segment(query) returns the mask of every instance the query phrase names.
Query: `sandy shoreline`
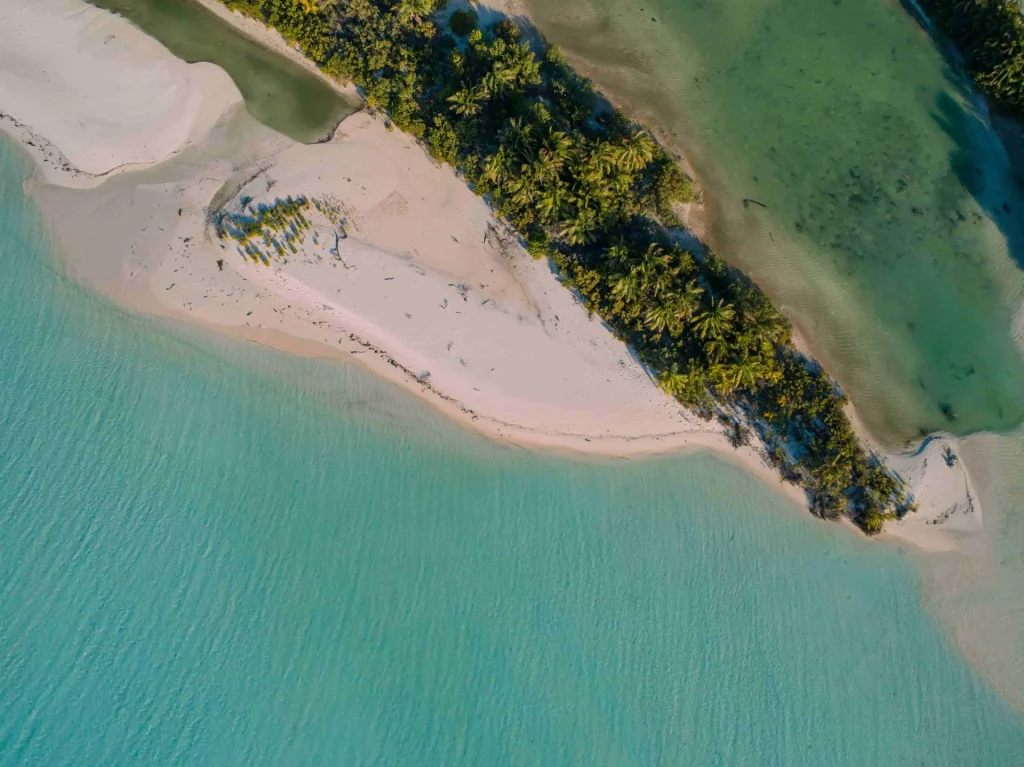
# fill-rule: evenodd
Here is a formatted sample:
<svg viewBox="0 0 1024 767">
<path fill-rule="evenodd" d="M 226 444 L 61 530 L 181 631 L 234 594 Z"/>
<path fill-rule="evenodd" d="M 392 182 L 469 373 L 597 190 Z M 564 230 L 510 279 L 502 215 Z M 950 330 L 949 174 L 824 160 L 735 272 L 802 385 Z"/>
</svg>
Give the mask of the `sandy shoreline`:
<svg viewBox="0 0 1024 767">
<path fill-rule="evenodd" d="M 354 361 L 422 397 L 458 421 L 496 439 L 532 447 L 625 457 L 690 449 L 712 449 L 769 481 L 804 506 L 804 491 L 780 482 L 757 448 L 733 449 L 720 424 L 703 422 L 658 390 L 641 364 L 559 283 L 546 264 L 533 260 L 450 168 L 438 166 L 416 142 L 367 112 L 347 117 L 329 143 L 301 146 L 250 119 L 232 82 L 216 66 L 185 64 L 120 18 L 73 0 L 26 0 L 15 4 L 21 24 L 0 29 L 0 52 L 21 46 L 21 69 L 0 55 L 0 128 L 14 136 L 34 159 L 41 175 L 26 185 L 47 217 L 72 275 L 136 311 L 177 319 L 290 352 Z M 941 438 L 895 464 L 921 502 L 921 512 L 887 528 L 887 536 L 939 551 L 956 548 L 958 538 L 980 528 L 980 509 L 963 468 L 942 472 Z M 292 255 L 268 268 L 245 259 L 233 242 L 217 240 L 207 212 L 212 205 L 237 215 L 248 197 L 256 205 L 299 194 L 337 207 L 342 224 L 312 214 L 313 233 Z M 146 60 L 130 89 L 95 106 L 89 99 L 104 73 L 130 56 Z M 200 0 L 258 41 L 293 58 L 303 58 L 279 36 L 209 0 Z M 23 32 L 42 19 L 57 40 L 88 42 L 33 51 L 34 35 Z M 118 150 L 89 154 L 94 136 L 113 125 Z M 55 76 L 25 84 L 33 55 L 45 58 Z M 83 97 L 55 108 L 61 89 L 80 88 Z M 142 97 L 156 87 L 169 97 L 147 109 Z M 61 126 L 74 121 L 86 127 L 73 136 Z"/>
</svg>

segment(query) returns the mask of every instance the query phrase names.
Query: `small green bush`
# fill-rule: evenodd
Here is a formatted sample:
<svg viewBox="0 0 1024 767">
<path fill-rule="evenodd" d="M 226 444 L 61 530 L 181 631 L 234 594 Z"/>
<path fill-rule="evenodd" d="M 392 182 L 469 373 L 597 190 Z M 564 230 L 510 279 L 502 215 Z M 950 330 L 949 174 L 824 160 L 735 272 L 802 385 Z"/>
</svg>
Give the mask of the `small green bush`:
<svg viewBox="0 0 1024 767">
<path fill-rule="evenodd" d="M 693 188 L 689 178 L 685 174 L 669 156 L 662 157 L 661 166 L 654 173 L 651 194 L 654 210 L 663 224 L 669 227 L 682 227 L 683 223 L 674 209 L 674 204 L 692 202 L 694 198 Z"/>
<path fill-rule="evenodd" d="M 530 232 L 526 238 L 527 250 L 530 255 L 535 259 L 539 259 L 547 257 L 551 254 L 551 239 L 547 232 L 537 229 Z"/>
<path fill-rule="evenodd" d="M 458 139 L 448 120 L 443 116 L 439 115 L 434 118 L 434 127 L 428 132 L 428 147 L 431 154 L 439 161 L 453 166 L 457 163 Z"/>
</svg>

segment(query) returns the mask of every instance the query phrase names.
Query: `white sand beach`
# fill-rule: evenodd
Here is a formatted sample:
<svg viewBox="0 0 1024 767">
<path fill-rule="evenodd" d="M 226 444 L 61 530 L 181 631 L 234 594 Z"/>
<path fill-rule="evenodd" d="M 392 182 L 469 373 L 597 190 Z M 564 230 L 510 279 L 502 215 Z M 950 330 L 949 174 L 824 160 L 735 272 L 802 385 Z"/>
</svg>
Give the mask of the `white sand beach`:
<svg viewBox="0 0 1024 767">
<path fill-rule="evenodd" d="M 184 146 L 201 140 L 226 111 L 242 101 L 240 95 L 225 71 L 208 64 L 189 65 L 171 56 L 161 45 L 118 17 L 82 2 L 4 0 L 0 7 L 0 126 L 21 140 L 48 179 L 71 185 L 88 185 L 115 171 L 150 166 L 178 153 Z"/>
<path fill-rule="evenodd" d="M 919 505 L 917 512 L 908 514 L 904 519 L 886 523 L 885 536 L 934 551 L 951 551 L 959 549 L 964 539 L 982 533 L 982 513 L 978 494 L 959 455 L 960 447 L 958 441 L 948 436 L 937 436 L 926 441 L 919 449 L 902 453 L 892 453 L 887 456 L 888 465 L 905 480 Z"/>
<path fill-rule="evenodd" d="M 0 127 L 25 145 L 41 172 L 28 186 L 47 217 L 71 275 L 136 311 L 202 324 L 215 330 L 292 352 L 338 358 L 367 366 L 475 429 L 516 444 L 619 456 L 698 448 L 713 449 L 740 463 L 804 504 L 803 491 L 782 483 L 754 447 L 733 448 L 718 423 L 702 421 L 660 391 L 641 364 L 558 280 L 546 263 L 533 260 L 450 168 L 439 166 L 412 138 L 390 128 L 383 117 L 361 112 L 347 117 L 327 144 L 300 145 L 256 123 L 244 110 L 239 93 L 225 73 L 210 64 L 185 64 L 120 18 L 75 0 L 0 0 Z M 962 470 L 944 474 L 940 440 L 894 467 L 907 477 L 923 508 L 888 534 L 927 548 L 952 549 L 957 535 L 969 533 L 981 509 L 961 525 L 971 485 Z M 339 211 L 340 221 L 311 211 L 312 230 L 294 253 L 265 267 L 244 258 L 234 241 L 217 239 L 210 210 L 235 213 L 290 196 L 317 199 Z M 248 34 L 263 39 L 247 20 Z"/>
</svg>

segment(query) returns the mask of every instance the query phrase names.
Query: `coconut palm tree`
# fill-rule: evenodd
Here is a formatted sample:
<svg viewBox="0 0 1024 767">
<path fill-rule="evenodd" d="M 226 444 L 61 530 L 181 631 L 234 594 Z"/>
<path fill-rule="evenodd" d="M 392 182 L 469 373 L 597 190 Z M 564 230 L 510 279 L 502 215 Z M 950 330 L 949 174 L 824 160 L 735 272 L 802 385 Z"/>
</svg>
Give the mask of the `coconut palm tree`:
<svg viewBox="0 0 1024 767">
<path fill-rule="evenodd" d="M 502 144 L 508 147 L 519 156 L 523 158 L 528 162 L 532 162 L 534 156 L 531 137 L 532 126 L 524 123 L 522 119 L 517 117 L 509 120 L 502 134 Z"/>
<path fill-rule="evenodd" d="M 500 146 L 496 152 L 488 158 L 484 165 L 482 176 L 483 181 L 495 186 L 499 186 L 506 182 L 511 176 L 511 159 L 508 155 L 504 146 Z"/>
<path fill-rule="evenodd" d="M 565 224 L 559 234 L 571 245 L 581 245 L 593 241 L 598 223 L 597 213 L 592 208 L 586 207 L 578 207 L 576 216 Z"/>
<path fill-rule="evenodd" d="M 489 97 L 499 96 L 509 89 L 515 82 L 515 72 L 506 68 L 498 61 L 491 71 L 484 75 L 481 81 L 481 87 Z"/>
<path fill-rule="evenodd" d="M 701 339 L 705 339 L 709 334 L 713 337 L 722 337 L 731 327 L 735 312 L 731 304 L 725 303 L 723 299 L 712 299 L 710 307 L 698 316 L 693 324 Z"/>
<path fill-rule="evenodd" d="M 667 266 L 669 262 L 669 257 L 664 248 L 657 244 L 650 244 L 644 254 L 643 260 L 647 263 L 659 268 Z"/>
<path fill-rule="evenodd" d="M 535 202 L 539 188 L 528 174 L 524 174 L 520 176 L 510 180 L 505 184 L 504 191 L 515 204 L 521 207 L 530 206 Z"/>
<path fill-rule="evenodd" d="M 463 116 L 471 116 L 479 113 L 482 97 L 480 93 L 474 90 L 463 89 L 458 91 L 446 100 L 453 105 L 452 110 L 457 114 Z"/>
<path fill-rule="evenodd" d="M 668 329 L 672 329 L 678 326 L 676 311 L 671 303 L 658 303 L 647 309 L 644 313 L 644 325 L 656 333 L 660 333 Z"/>
<path fill-rule="evenodd" d="M 726 357 L 729 352 L 729 344 L 721 337 L 714 337 L 704 345 L 704 350 L 709 359 L 717 363 Z"/>
<path fill-rule="evenodd" d="M 609 176 L 614 173 L 619 164 L 619 148 L 610 142 L 605 141 L 599 143 L 594 149 L 591 154 L 592 161 L 594 165 L 600 172 L 601 176 Z"/>
<path fill-rule="evenodd" d="M 631 250 L 620 241 L 609 247 L 605 254 L 605 258 L 612 263 L 627 270 L 630 270 L 639 263 Z"/>
<path fill-rule="evenodd" d="M 414 18 L 424 18 L 434 11 L 434 4 L 433 0 L 399 0 L 394 9 L 395 16 L 401 24 L 405 25 Z"/>
<path fill-rule="evenodd" d="M 738 361 L 730 367 L 727 374 L 730 382 L 734 387 L 739 388 L 743 387 L 751 389 L 761 380 L 762 367 L 759 359 L 753 356 L 746 356 Z"/>
<path fill-rule="evenodd" d="M 541 152 L 547 156 L 555 167 L 560 170 L 571 155 L 573 144 L 571 137 L 560 131 L 559 132 L 550 127 L 548 132 L 541 141 Z"/>
<path fill-rule="evenodd" d="M 546 150 L 542 149 L 537 154 L 536 159 L 530 168 L 530 173 L 536 181 L 538 185 L 547 185 L 555 183 L 559 180 L 559 167 Z"/>
<path fill-rule="evenodd" d="M 544 186 L 543 190 L 536 202 L 537 210 L 541 220 L 547 224 L 560 218 L 569 203 L 569 196 L 567 188 L 559 180 Z"/>
<path fill-rule="evenodd" d="M 816 477 L 824 486 L 839 488 L 845 488 L 850 482 L 851 478 L 849 458 L 841 452 L 825 462 L 814 471 Z"/>
<path fill-rule="evenodd" d="M 610 281 L 612 285 L 612 294 L 628 303 L 632 303 L 638 300 L 642 295 L 643 290 L 642 279 L 637 269 L 626 273 L 619 273 L 611 276 Z"/>
<path fill-rule="evenodd" d="M 790 325 L 782 315 L 773 308 L 748 317 L 748 332 L 756 343 L 763 345 L 773 345 L 786 343 L 789 339 L 791 331 Z"/>
<path fill-rule="evenodd" d="M 682 320 L 690 319 L 700 306 L 700 298 L 704 291 L 695 281 L 689 280 L 676 294 L 676 299 Z"/>
<path fill-rule="evenodd" d="M 672 366 L 660 372 L 657 377 L 659 387 L 668 394 L 674 397 L 678 397 L 682 396 L 690 385 L 690 378 L 686 373 L 681 372 L 677 364 L 673 364 Z"/>
<path fill-rule="evenodd" d="M 653 159 L 656 149 L 656 144 L 649 134 L 642 131 L 638 131 L 622 139 L 617 148 L 616 155 L 616 163 L 619 167 L 628 172 L 637 172 L 645 166 Z"/>
<path fill-rule="evenodd" d="M 578 187 L 593 190 L 600 185 L 604 177 L 600 165 L 592 154 L 577 153 L 572 155 L 570 162 L 569 172 Z"/>
</svg>

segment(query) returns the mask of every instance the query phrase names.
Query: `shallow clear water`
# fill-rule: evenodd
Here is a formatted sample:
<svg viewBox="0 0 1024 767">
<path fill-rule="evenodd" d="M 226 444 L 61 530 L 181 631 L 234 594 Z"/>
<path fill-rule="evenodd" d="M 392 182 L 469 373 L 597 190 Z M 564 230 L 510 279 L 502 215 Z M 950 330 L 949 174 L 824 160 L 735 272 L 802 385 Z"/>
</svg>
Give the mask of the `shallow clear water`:
<svg viewBox="0 0 1024 767">
<path fill-rule="evenodd" d="M 548 0 L 528 3 L 537 25 L 550 39 L 566 48 L 614 97 L 662 127 L 693 162 L 707 190 L 715 219 L 711 238 L 725 257 L 751 274 L 794 316 L 830 369 L 839 376 L 875 435 L 898 444 L 937 428 L 963 434 L 985 429 L 1013 430 L 1024 416 L 1024 364 L 1011 333 L 1012 315 L 1024 297 L 1024 196 L 1013 180 L 1005 153 L 959 78 L 948 70 L 929 36 L 892 0 L 820 3 L 813 0 Z M 959 416 L 951 423 L 943 414 L 945 405 Z"/>
<path fill-rule="evenodd" d="M 1009 765 L 1024 756 L 1024 721 L 980 679 L 921 605 L 917 572 L 895 551 L 809 517 L 759 481 L 716 457 L 701 455 L 631 463 L 590 463 L 501 447 L 454 427 L 422 403 L 357 369 L 295 358 L 127 314 L 66 280 L 49 251 L 42 221 L 20 190 L 27 163 L 0 141 L 0 470 L 0 764 L 508 764 Z"/>
<path fill-rule="evenodd" d="M 300 142 L 313 142 L 327 137 L 343 118 L 358 107 L 303 68 L 267 50 L 192 0 L 87 0 L 92 4 L 120 14 L 164 45 L 176 56 L 190 62 L 204 61 L 214 63 L 226 70 L 242 93 L 249 113 L 266 125 Z"/>
<path fill-rule="evenodd" d="M 961 77 L 950 71 L 929 36 L 897 3 L 881 0 L 856 3 L 770 2 L 759 0 L 550 0 L 528 3 L 541 32 L 570 51 L 615 98 L 659 127 L 691 159 L 706 190 L 713 223 L 710 238 L 723 254 L 755 276 L 808 334 L 818 355 L 838 374 L 874 435 L 897 444 L 935 427 L 963 434 L 984 428 L 1010 432 L 1004 436 L 977 434 L 961 450 L 980 495 L 987 536 L 971 546 L 971 558 L 923 559 L 927 599 L 974 662 L 1020 707 L 1024 705 L 1024 432 L 1019 427 L 1024 396 L 1020 351 L 1024 330 L 1019 313 L 1014 333 L 1012 316 L 1024 303 L 1024 211 L 1017 177 Z M 940 404 L 950 404 L 960 416 L 951 424 L 942 414 Z"/>
</svg>

